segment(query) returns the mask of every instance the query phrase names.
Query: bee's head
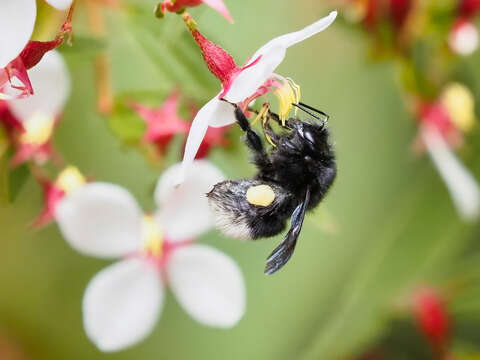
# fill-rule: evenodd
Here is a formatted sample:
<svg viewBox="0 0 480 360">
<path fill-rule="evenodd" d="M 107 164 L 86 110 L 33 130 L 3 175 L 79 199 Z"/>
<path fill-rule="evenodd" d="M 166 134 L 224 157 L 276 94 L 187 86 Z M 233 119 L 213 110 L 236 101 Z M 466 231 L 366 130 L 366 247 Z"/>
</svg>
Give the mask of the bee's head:
<svg viewBox="0 0 480 360">
<path fill-rule="evenodd" d="M 301 152 L 308 158 L 309 157 L 314 160 L 321 160 L 326 157 L 330 158 L 333 154 L 331 146 L 329 143 L 329 133 L 327 129 L 324 125 L 324 123 L 314 122 L 316 123 L 297 121 L 295 127 L 299 145 L 301 145 Z"/>
</svg>

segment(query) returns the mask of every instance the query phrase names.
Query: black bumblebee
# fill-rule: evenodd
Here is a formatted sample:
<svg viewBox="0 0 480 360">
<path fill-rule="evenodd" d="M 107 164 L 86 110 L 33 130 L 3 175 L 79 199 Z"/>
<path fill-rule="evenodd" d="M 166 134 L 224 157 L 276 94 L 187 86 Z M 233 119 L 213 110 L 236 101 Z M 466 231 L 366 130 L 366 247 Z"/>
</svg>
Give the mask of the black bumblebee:
<svg viewBox="0 0 480 360">
<path fill-rule="evenodd" d="M 248 240 L 274 236 L 285 228 L 287 220 L 291 218 L 290 228 L 283 241 L 268 257 L 265 269 L 265 274 L 273 274 L 286 264 L 292 255 L 301 229 L 306 211 L 315 208 L 324 197 L 332 184 L 336 176 L 336 167 L 335 156 L 332 146 L 329 142 L 329 132 L 325 125 L 329 117 L 323 112 L 302 103 L 292 104 L 309 114 L 313 118 L 307 121 L 291 118 L 284 122 L 280 121 L 279 116 L 267 109 L 264 116 L 263 127 L 266 137 L 272 144 L 271 149 L 267 152 L 259 135 L 252 129 L 243 111 L 235 103 L 235 116 L 238 124 L 246 134 L 245 142 L 253 154 L 253 162 L 259 171 L 253 179 L 227 180 L 216 184 L 211 192 L 207 194 L 210 206 L 214 214 L 217 227 L 229 236 Z M 273 131 L 269 124 L 269 120 L 274 120 L 285 131 L 281 133 Z"/>
</svg>

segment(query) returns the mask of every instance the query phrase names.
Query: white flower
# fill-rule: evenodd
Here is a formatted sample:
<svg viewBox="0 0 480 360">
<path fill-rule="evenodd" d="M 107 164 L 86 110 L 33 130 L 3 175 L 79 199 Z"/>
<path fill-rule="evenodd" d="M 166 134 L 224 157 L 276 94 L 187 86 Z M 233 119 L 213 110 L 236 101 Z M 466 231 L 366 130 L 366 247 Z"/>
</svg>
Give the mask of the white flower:
<svg viewBox="0 0 480 360">
<path fill-rule="evenodd" d="M 184 172 L 194 159 L 200 145 L 207 130 L 208 126 L 219 127 L 228 125 L 235 122 L 234 114 L 231 105 L 217 99 L 222 93 L 224 98 L 231 102 L 238 103 L 255 93 L 258 88 L 274 75 L 274 71 L 281 63 L 286 55 L 286 51 L 289 47 L 298 43 L 326 29 L 336 18 L 338 12 L 334 11 L 327 16 L 299 31 L 280 36 L 270 41 L 263 46 L 252 56 L 249 64 L 242 68 L 237 68 L 233 78 L 228 83 L 229 88 L 223 90 L 216 96 L 200 109 L 193 121 L 187 140 L 183 162 L 183 170 Z M 179 176 L 178 183 L 183 181 L 184 173 Z"/>
<path fill-rule="evenodd" d="M 155 199 L 160 209 L 152 216 L 145 217 L 130 193 L 116 185 L 104 183 L 89 183 L 72 192 L 57 204 L 55 216 L 62 233 L 72 247 L 85 254 L 101 257 L 124 257 L 120 261 L 104 269 L 92 279 L 86 290 L 83 301 L 83 317 L 86 334 L 104 352 L 117 351 L 140 342 L 152 331 L 162 309 L 165 293 L 164 284 L 168 283 L 181 306 L 193 318 L 204 325 L 225 328 L 234 326 L 245 312 L 245 288 L 242 275 L 237 265 L 228 256 L 209 246 L 192 244 L 193 237 L 211 228 L 212 220 L 205 194 L 224 177 L 217 168 L 205 161 L 195 161 L 190 169 L 189 176 L 181 188 L 174 188 L 172 182 L 180 169 L 180 164 L 174 165 L 160 178 L 155 191 Z"/>
<path fill-rule="evenodd" d="M 471 174 L 459 161 L 443 138 L 440 132 L 433 126 L 425 125 L 420 128 L 421 137 L 431 158 L 444 181 L 451 195 L 453 201 L 460 215 L 466 220 L 476 220 L 480 214 L 480 189 L 477 182 Z"/>
<path fill-rule="evenodd" d="M 478 48 L 479 42 L 479 36 L 478 31 L 474 24 L 467 20 L 462 19 L 456 23 L 450 33 L 448 40 L 449 45 L 454 52 L 460 55 L 465 56 L 471 55 Z"/>
<path fill-rule="evenodd" d="M 5 67 L 19 55 L 28 42 L 32 34 L 36 18 L 36 0 L 1 0 L 0 3 L 0 35 L 0 69 Z M 68 8 L 71 4 L 72 0 L 45 0 L 51 5 L 60 10 Z"/>
</svg>

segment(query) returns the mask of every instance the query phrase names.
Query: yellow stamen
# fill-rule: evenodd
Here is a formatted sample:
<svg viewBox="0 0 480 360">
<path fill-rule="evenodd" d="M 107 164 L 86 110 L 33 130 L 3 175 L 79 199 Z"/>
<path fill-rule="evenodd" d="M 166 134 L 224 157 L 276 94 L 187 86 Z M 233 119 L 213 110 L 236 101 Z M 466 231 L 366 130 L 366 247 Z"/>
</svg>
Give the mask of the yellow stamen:
<svg viewBox="0 0 480 360">
<path fill-rule="evenodd" d="M 143 228 L 144 250 L 145 252 L 157 257 L 161 256 L 163 245 L 163 233 L 161 228 L 156 221 L 151 215 L 145 215 L 143 219 Z"/>
<path fill-rule="evenodd" d="M 275 199 L 275 194 L 272 188 L 268 185 L 262 184 L 263 185 L 252 186 L 247 190 L 246 194 L 246 198 L 249 203 L 253 205 L 261 206 L 265 207 L 270 205 Z"/>
<path fill-rule="evenodd" d="M 62 189 L 66 194 L 70 194 L 75 190 L 82 186 L 86 183 L 86 179 L 76 167 L 72 166 L 68 166 L 59 174 L 55 183 L 56 187 Z"/>
<path fill-rule="evenodd" d="M 474 109 L 475 101 L 473 96 L 469 89 L 463 85 L 458 83 L 452 83 L 446 87 L 441 97 L 441 101 L 446 108 L 453 122 L 458 128 L 464 132 L 470 131 L 473 127 L 475 123 L 475 118 Z"/>
<path fill-rule="evenodd" d="M 282 86 L 277 88 L 274 93 L 277 97 L 279 101 L 279 116 L 283 126 L 285 126 L 285 121 L 293 107 L 292 103 L 299 103 L 301 96 L 301 89 L 292 79 L 288 78 L 286 79 L 282 79 Z"/>
<path fill-rule="evenodd" d="M 30 117 L 24 125 L 26 131 L 22 134 L 20 139 L 22 143 L 28 144 L 41 145 L 46 143 L 50 138 L 53 132 L 54 128 L 55 121 L 53 117 L 40 113 L 36 113 Z"/>
</svg>

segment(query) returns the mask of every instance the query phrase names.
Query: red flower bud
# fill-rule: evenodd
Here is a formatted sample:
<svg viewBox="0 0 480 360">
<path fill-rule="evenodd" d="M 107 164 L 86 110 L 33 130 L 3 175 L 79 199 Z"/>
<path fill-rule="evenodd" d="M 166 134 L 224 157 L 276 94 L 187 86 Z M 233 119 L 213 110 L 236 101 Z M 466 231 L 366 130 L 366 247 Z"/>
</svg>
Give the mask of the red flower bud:
<svg viewBox="0 0 480 360">
<path fill-rule="evenodd" d="M 439 355 L 445 353 L 449 341 L 451 322 L 449 313 L 445 303 L 445 299 L 433 289 L 429 288 L 424 288 L 417 292 L 413 298 L 413 310 L 418 329 L 420 331 L 430 344 L 434 353 Z"/>
</svg>

